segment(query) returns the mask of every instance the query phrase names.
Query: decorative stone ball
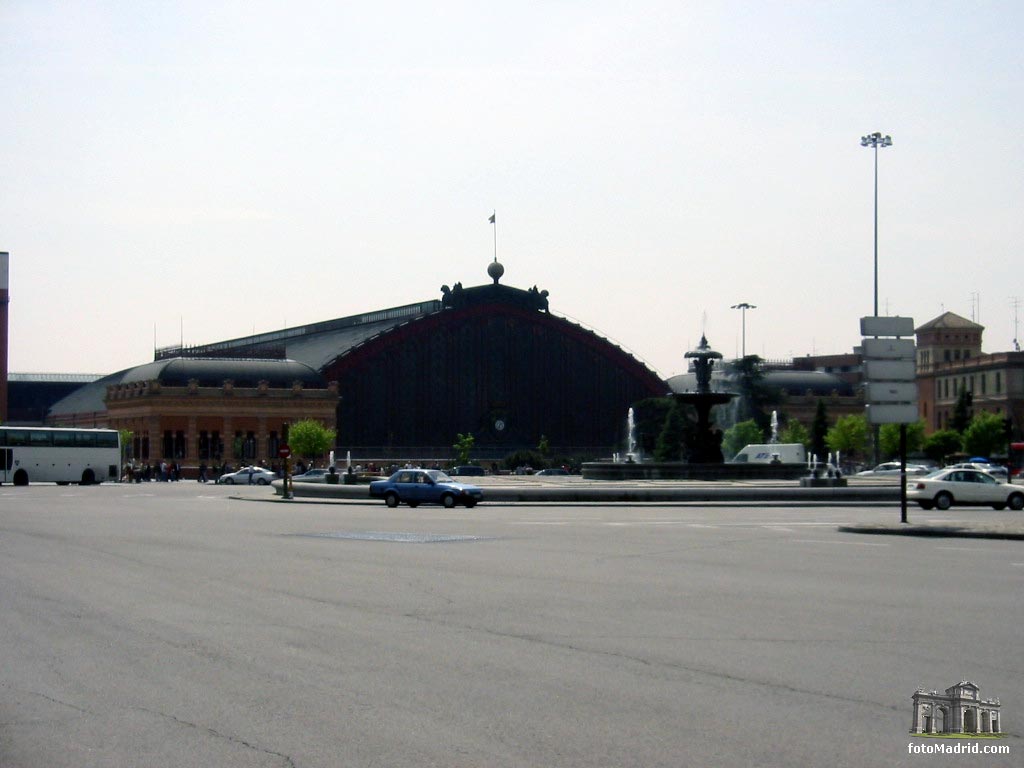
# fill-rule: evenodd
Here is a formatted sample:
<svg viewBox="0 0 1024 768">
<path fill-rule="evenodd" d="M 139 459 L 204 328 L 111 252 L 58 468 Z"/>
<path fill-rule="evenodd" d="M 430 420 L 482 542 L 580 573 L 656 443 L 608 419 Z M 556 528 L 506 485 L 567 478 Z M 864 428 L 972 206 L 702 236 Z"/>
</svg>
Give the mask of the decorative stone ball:
<svg viewBox="0 0 1024 768">
<path fill-rule="evenodd" d="M 504 273 L 504 268 L 502 264 L 496 260 L 490 264 L 487 269 L 488 274 L 493 280 L 496 285 Z"/>
</svg>

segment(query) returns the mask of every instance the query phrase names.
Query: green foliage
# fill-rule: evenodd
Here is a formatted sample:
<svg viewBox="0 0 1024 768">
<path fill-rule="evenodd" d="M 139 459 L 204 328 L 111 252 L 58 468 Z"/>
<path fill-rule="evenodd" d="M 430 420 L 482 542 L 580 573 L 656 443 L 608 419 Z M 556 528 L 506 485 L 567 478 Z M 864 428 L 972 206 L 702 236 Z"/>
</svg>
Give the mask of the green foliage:
<svg viewBox="0 0 1024 768">
<path fill-rule="evenodd" d="M 514 470 L 522 466 L 528 466 L 536 470 L 547 468 L 548 464 L 546 458 L 537 451 L 529 450 L 519 450 L 506 456 L 503 461 L 507 469 Z"/>
<path fill-rule="evenodd" d="M 456 463 L 460 465 L 470 464 L 470 454 L 475 444 L 475 439 L 471 432 L 466 434 L 458 433 L 456 443 L 452 446 L 456 453 Z"/>
<path fill-rule="evenodd" d="M 657 441 L 654 452 L 655 460 L 661 462 L 682 460 L 683 440 L 686 430 L 686 426 L 682 411 L 678 404 L 673 401 L 666 415 L 665 420 Z"/>
<path fill-rule="evenodd" d="M 963 442 L 964 450 L 973 456 L 990 456 L 994 454 L 1005 452 L 1007 445 L 1003 418 L 993 413 L 982 412 L 975 415 L 963 433 Z"/>
<path fill-rule="evenodd" d="M 817 405 L 815 416 L 812 424 L 810 449 L 812 454 L 824 459 L 827 452 L 827 447 L 826 440 L 829 427 L 827 411 L 824 401 L 819 399 Z"/>
<path fill-rule="evenodd" d="M 668 397 L 646 398 L 633 404 L 637 443 L 641 452 L 646 456 L 651 456 L 655 454 L 658 439 L 664 425 L 669 412 L 673 406 L 673 400 Z"/>
<path fill-rule="evenodd" d="M 868 443 L 869 431 L 865 416 L 858 414 L 852 414 L 840 418 L 834 426 L 828 430 L 825 441 L 829 450 L 833 452 L 837 451 L 848 457 L 856 456 L 865 453 Z"/>
<path fill-rule="evenodd" d="M 971 410 L 973 403 L 973 394 L 968 390 L 964 389 L 960 391 L 954 410 L 951 425 L 952 429 L 961 434 L 963 434 L 971 422 Z"/>
<path fill-rule="evenodd" d="M 784 425 L 779 434 L 779 441 L 783 443 L 796 444 L 802 444 L 805 448 L 809 448 L 811 443 L 811 436 L 807 429 L 797 420 L 791 419 Z"/>
<path fill-rule="evenodd" d="M 739 393 L 738 418 L 747 420 L 753 419 L 763 431 L 767 429 L 770 419 L 766 412 L 768 406 L 779 403 L 778 393 L 765 383 L 762 359 L 756 355 L 748 355 L 728 364 L 727 370 L 734 379 Z"/>
<path fill-rule="evenodd" d="M 722 451 L 724 456 L 727 461 L 733 457 L 744 447 L 749 444 L 759 444 L 765 442 L 764 433 L 752 418 L 738 423 L 726 430 L 723 436 Z"/>
<path fill-rule="evenodd" d="M 314 459 L 325 455 L 334 445 L 337 431 L 326 427 L 316 420 L 306 419 L 290 425 L 288 436 L 288 443 L 294 455 L 310 459 Z M 241 446 L 236 446 L 236 456 L 241 456 Z"/>
<path fill-rule="evenodd" d="M 121 429 L 119 432 L 119 436 L 121 448 L 121 459 L 123 464 L 130 455 L 131 457 L 134 432 L 127 429 Z"/>
<path fill-rule="evenodd" d="M 887 460 L 899 456 L 899 438 L 900 424 L 885 424 L 880 427 L 879 439 L 882 457 Z M 915 423 L 907 425 L 907 454 L 915 453 L 921 450 L 924 444 L 925 423 L 920 421 Z"/>
<path fill-rule="evenodd" d="M 550 454 L 550 444 L 548 439 L 545 435 L 541 435 L 537 449 L 539 453 L 546 457 Z"/>
<path fill-rule="evenodd" d="M 923 442 L 922 449 L 926 457 L 938 463 L 943 463 L 948 455 L 960 452 L 963 448 L 962 439 L 960 434 L 954 430 L 938 430 L 926 437 Z"/>
</svg>

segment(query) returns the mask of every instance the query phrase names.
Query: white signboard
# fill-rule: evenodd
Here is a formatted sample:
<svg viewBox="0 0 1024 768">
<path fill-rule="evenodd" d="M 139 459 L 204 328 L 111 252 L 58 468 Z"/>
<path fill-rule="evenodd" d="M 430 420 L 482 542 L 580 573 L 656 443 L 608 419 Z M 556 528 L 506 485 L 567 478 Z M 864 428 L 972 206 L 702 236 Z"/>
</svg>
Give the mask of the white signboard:
<svg viewBox="0 0 1024 768">
<path fill-rule="evenodd" d="M 873 404 L 878 403 L 916 403 L 918 395 L 918 389 L 916 383 L 912 382 L 880 381 L 870 381 L 865 384 L 866 401 Z"/>
<path fill-rule="evenodd" d="M 870 404 L 866 406 L 868 424 L 908 424 L 917 422 L 919 418 L 918 408 L 916 404 Z"/>
<path fill-rule="evenodd" d="M 914 324 L 912 318 L 895 316 L 887 317 L 864 317 L 860 319 L 861 335 L 874 337 L 881 336 L 914 337 Z"/>
<path fill-rule="evenodd" d="M 870 359 L 915 360 L 915 342 L 911 339 L 865 338 L 862 342 L 863 358 Z"/>
<path fill-rule="evenodd" d="M 915 365 L 914 361 L 908 360 L 865 360 L 865 378 L 870 381 L 891 381 L 914 382 L 916 378 Z"/>
</svg>

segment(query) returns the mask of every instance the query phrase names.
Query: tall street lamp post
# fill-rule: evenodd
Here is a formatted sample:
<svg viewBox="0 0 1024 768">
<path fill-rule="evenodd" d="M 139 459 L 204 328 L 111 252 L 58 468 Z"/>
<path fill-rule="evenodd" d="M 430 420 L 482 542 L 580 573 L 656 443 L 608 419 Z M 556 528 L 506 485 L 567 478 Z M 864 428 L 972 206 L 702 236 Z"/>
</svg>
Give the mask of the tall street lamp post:
<svg viewBox="0 0 1024 768">
<path fill-rule="evenodd" d="M 874 149 L 874 310 L 873 315 L 877 317 L 879 313 L 878 308 L 878 149 L 893 145 L 890 135 L 884 135 L 878 132 L 861 137 L 861 146 Z"/>
<path fill-rule="evenodd" d="M 745 317 L 747 309 L 755 309 L 757 305 L 753 305 L 746 302 L 743 302 L 736 305 L 732 305 L 731 308 L 741 310 L 742 322 L 741 320 L 742 330 L 742 353 L 741 357 L 746 358 L 745 347 Z"/>
<path fill-rule="evenodd" d="M 878 284 L 878 149 L 893 145 L 890 135 L 883 136 L 880 131 L 861 137 L 861 146 L 874 149 L 874 282 L 873 293 L 874 297 L 873 316 L 879 317 Z M 876 466 L 880 461 L 880 430 L 878 425 L 873 426 L 874 459 Z M 905 424 L 901 428 L 901 442 L 905 431 Z"/>
</svg>

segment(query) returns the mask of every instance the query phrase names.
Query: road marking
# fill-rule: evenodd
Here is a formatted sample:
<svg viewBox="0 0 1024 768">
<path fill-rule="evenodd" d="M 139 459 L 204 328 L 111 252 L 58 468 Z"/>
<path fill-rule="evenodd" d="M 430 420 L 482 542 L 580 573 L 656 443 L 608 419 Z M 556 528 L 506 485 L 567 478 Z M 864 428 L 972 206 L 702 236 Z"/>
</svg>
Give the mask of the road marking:
<svg viewBox="0 0 1024 768">
<path fill-rule="evenodd" d="M 951 551 L 957 551 L 978 552 L 980 548 L 974 547 L 967 547 L 945 546 L 938 546 L 934 548 L 938 550 Z"/>
</svg>

